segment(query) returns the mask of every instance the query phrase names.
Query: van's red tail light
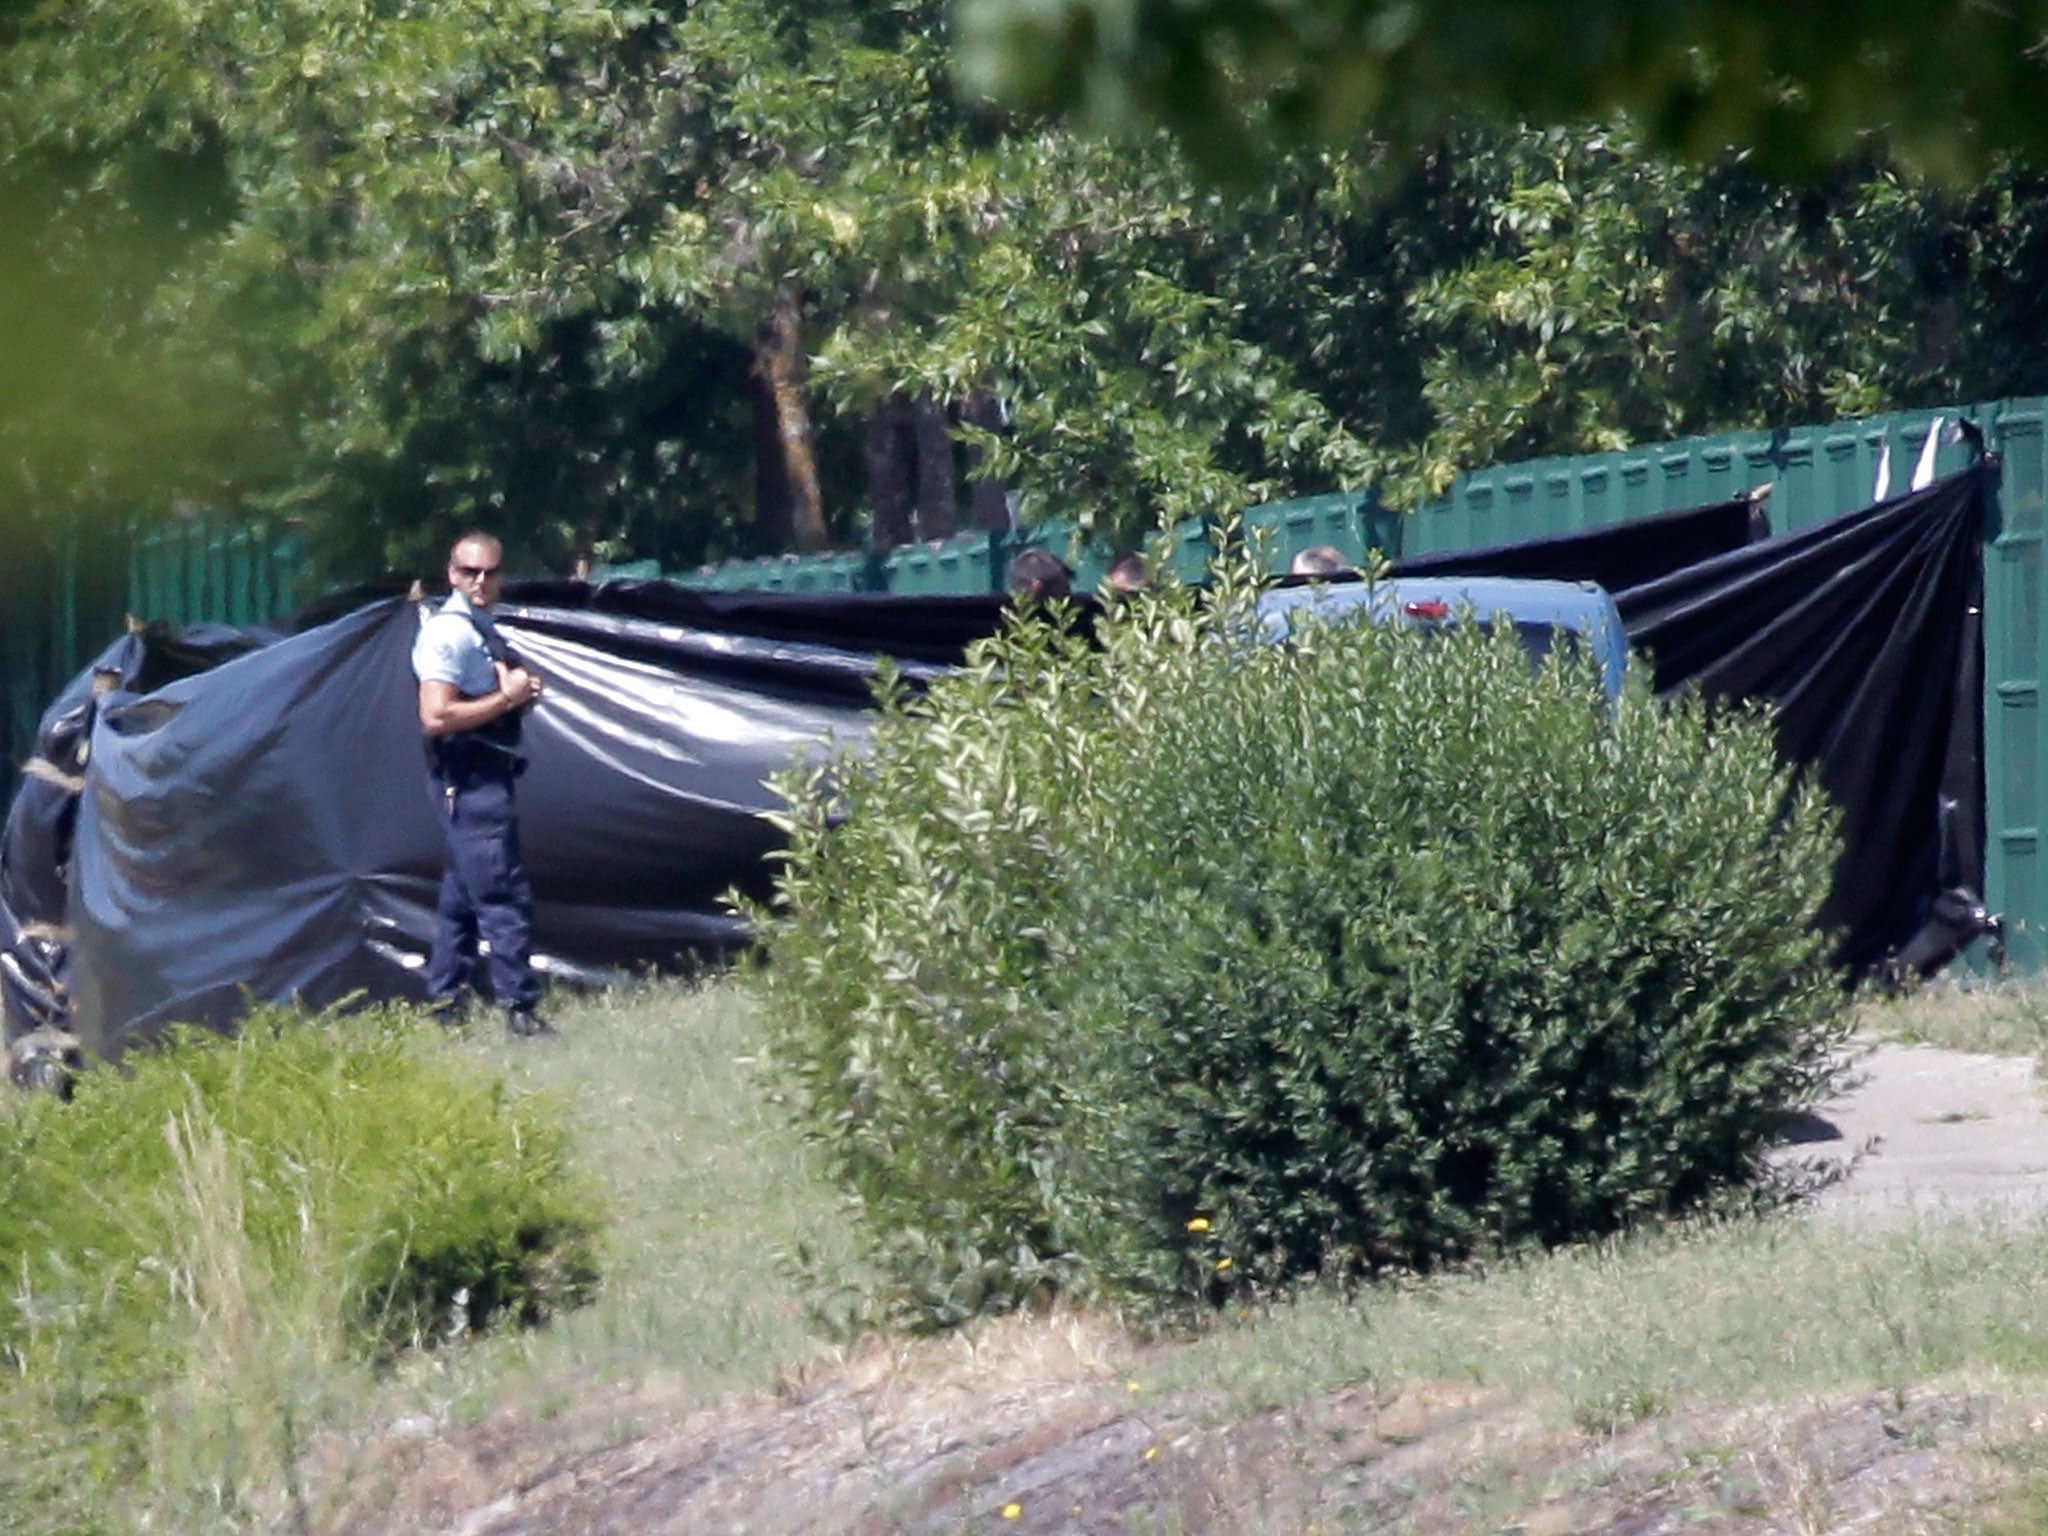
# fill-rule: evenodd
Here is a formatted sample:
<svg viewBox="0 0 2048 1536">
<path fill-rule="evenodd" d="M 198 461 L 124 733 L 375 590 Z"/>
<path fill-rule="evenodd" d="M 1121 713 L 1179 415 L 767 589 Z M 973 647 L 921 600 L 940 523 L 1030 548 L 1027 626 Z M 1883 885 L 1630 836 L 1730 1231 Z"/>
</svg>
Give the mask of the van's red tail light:
<svg viewBox="0 0 2048 1536">
<path fill-rule="evenodd" d="M 1405 616 L 1414 619 L 1440 620 L 1450 617 L 1450 606 L 1441 600 L 1418 600 L 1405 603 L 1403 609 Z"/>
</svg>

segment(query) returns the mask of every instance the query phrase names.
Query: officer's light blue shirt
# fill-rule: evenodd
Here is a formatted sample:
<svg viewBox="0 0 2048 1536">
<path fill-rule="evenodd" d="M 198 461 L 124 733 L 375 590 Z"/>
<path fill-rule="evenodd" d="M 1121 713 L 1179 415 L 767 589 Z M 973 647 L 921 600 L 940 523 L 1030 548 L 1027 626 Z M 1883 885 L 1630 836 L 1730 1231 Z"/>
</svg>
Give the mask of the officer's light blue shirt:
<svg viewBox="0 0 2048 1536">
<path fill-rule="evenodd" d="M 423 622 L 412 653 L 413 670 L 420 682 L 435 681 L 451 683 L 463 698 L 483 697 L 497 691 L 497 677 L 488 649 L 471 617 L 473 605 L 458 591 Z M 479 615 L 485 625 L 491 624 L 488 615 Z"/>
</svg>

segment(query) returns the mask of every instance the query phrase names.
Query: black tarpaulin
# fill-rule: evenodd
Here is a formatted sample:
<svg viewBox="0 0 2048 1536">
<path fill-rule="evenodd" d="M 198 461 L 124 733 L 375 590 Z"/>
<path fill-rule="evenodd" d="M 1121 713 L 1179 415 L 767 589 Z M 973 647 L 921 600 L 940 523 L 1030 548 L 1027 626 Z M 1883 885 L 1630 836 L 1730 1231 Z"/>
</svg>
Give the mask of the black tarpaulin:
<svg viewBox="0 0 2048 1536">
<path fill-rule="evenodd" d="M 326 1004 L 348 996 L 417 997 L 442 863 L 441 835 L 426 776 L 409 656 L 419 622 L 414 604 L 390 599 L 142 697 L 112 696 L 101 706 L 69 890 L 76 1029 L 90 1051 L 109 1055 L 172 1019 L 229 1024 L 252 996 Z M 759 891 L 775 833 L 760 813 L 771 806 L 765 776 L 825 741 L 862 734 L 874 656 L 704 632 L 606 614 L 506 605 L 500 619 L 508 640 L 549 678 L 549 699 L 524 732 L 531 767 L 520 783 L 525 848 L 535 884 L 538 963 L 558 976 L 726 947 L 744 936 L 718 898 L 733 885 Z"/>
<path fill-rule="evenodd" d="M 1615 594 L 1738 549 L 1770 534 L 1761 500 L 1746 496 L 1721 503 L 1650 516 L 1610 527 L 1512 543 L 1405 558 L 1393 563 L 1395 576 L 1455 575 L 1594 582 Z"/>
<path fill-rule="evenodd" d="M 1788 535 L 1751 541 L 1753 507 L 1748 500 L 1650 518 L 1608 529 L 1398 562 L 1396 575 L 1452 572 L 1538 579 L 1597 580 L 1614 595 L 1633 648 L 1649 656 L 1660 695 L 1694 687 L 1721 698 L 1773 702 L 1784 758 L 1809 767 L 1841 812 L 1844 852 L 1823 921 L 1842 934 L 1841 958 L 1860 972 L 1888 966 L 1931 972 L 1998 926 L 1985 906 L 1982 673 L 1983 538 L 1994 465 L 1987 462 L 1926 488 Z"/>
<path fill-rule="evenodd" d="M 1984 906 L 1984 844 L 1982 668 L 1983 545 L 1992 469 L 1988 464 L 1853 514 L 1693 565 L 1615 594 L 1633 645 L 1651 656 L 1660 693 L 1695 687 L 1719 697 L 1771 701 L 1777 706 L 1779 747 L 1787 760 L 1809 766 L 1841 812 L 1844 849 L 1823 921 L 1844 934 L 1842 957 L 1861 971 L 1895 959 L 1913 969 L 1930 971 L 1993 926 Z"/>
<path fill-rule="evenodd" d="M 393 597 L 160 686 L 124 664 L 124 687 L 85 712 L 92 748 L 80 799 L 54 781 L 25 784 L 0 845 L 0 916 L 44 922 L 67 938 L 74 1025 L 92 1051 L 110 1055 L 173 1019 L 228 1025 L 251 998 L 417 997 L 443 852 L 424 767 L 409 660 L 418 608 Z M 1812 766 L 1842 806 L 1849 840 L 1831 910 L 1857 963 L 1938 964 L 1983 926 L 1980 604 L 1984 475 L 1978 471 L 1793 536 L 1753 543 L 1746 500 L 1609 530 L 1468 553 L 1477 573 L 1613 580 L 1634 641 L 1653 653 L 1659 686 L 1776 700 L 1787 754 Z M 532 769 L 521 782 L 522 824 L 537 893 L 536 946 L 541 965 L 559 976 L 670 960 L 745 937 L 719 898 L 731 886 L 761 890 L 774 836 L 765 777 L 828 739 L 859 739 L 878 655 L 943 667 L 999 621 L 997 598 L 706 594 L 656 582 L 517 584 L 499 611 L 505 634 L 551 681 L 548 701 L 526 727 Z M 10 956 L 26 952 L 18 919 L 0 934 Z M 60 875 L 70 816 L 76 851 Z M 10 994 L 10 1029 L 25 1022 Z"/>
<path fill-rule="evenodd" d="M 148 692 L 178 678 L 197 674 L 277 639 L 275 632 L 207 624 L 180 630 L 157 623 L 121 636 L 77 676 L 45 712 L 0 836 L 0 1009 L 12 1035 L 28 1028 L 61 1027 L 69 1017 L 70 962 L 67 868 L 89 753 L 92 727 L 103 699 L 112 693 Z"/>
</svg>

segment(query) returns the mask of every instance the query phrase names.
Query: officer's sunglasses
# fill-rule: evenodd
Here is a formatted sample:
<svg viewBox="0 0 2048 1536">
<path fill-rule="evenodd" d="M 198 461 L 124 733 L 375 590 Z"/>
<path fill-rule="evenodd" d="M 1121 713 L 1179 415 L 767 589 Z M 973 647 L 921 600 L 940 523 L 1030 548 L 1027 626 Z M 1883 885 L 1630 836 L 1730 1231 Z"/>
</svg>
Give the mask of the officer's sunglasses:
<svg viewBox="0 0 2048 1536">
<path fill-rule="evenodd" d="M 502 569 L 502 565 L 476 566 L 457 563 L 450 567 L 457 577 L 464 580 L 482 579 L 498 575 Z"/>
</svg>

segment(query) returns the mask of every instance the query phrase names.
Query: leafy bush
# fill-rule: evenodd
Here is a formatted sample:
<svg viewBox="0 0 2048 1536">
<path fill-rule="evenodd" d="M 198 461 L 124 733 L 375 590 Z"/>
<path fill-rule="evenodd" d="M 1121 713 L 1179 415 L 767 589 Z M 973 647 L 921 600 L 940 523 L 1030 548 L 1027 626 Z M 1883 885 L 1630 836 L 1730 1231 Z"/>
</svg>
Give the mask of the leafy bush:
<svg viewBox="0 0 2048 1536">
<path fill-rule="evenodd" d="M 193 1030 L 80 1080 L 74 1101 L 18 1099 L 0 1119 L 0 1267 L 12 1296 L 0 1319 L 0 1347 L 23 1377 L 43 1383 L 65 1416 L 110 1432 L 106 1445 L 135 1456 L 145 1404 L 199 1378 L 226 1392 L 239 1385 L 217 1379 L 259 1355 L 258 1337 L 321 1356 L 369 1355 L 501 1320 L 535 1321 L 591 1292 L 598 1216 L 590 1187 L 570 1166 L 566 1136 L 545 1100 L 513 1097 L 394 1014 L 310 1022 L 287 1009 L 258 1010 L 235 1041 Z"/>
<path fill-rule="evenodd" d="M 1587 663 L 1567 654 L 1535 674 L 1511 634 L 1309 627 L 1284 646 L 1252 643 L 1251 588 L 1228 579 L 1211 592 L 1149 595 L 1104 620 L 1093 648 L 1042 621 L 1017 623 L 925 694 L 887 699 L 869 751 L 789 777 L 788 850 L 764 978 L 777 1040 L 808 1124 L 868 1218 L 902 1310 L 939 1324 L 1061 1284 L 1182 1297 L 1306 1273 L 1428 1266 L 1501 1244 L 1562 1242 L 1703 1204 L 1754 1181 L 1776 1115 L 1821 1093 L 1847 1013 L 1815 920 L 1836 854 L 1831 818 L 1820 796 L 1794 792 L 1759 713 L 1650 699 L 1640 683 L 1612 710 Z"/>
</svg>

